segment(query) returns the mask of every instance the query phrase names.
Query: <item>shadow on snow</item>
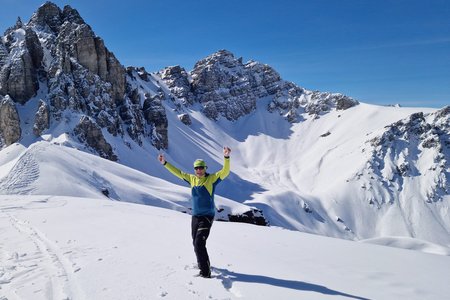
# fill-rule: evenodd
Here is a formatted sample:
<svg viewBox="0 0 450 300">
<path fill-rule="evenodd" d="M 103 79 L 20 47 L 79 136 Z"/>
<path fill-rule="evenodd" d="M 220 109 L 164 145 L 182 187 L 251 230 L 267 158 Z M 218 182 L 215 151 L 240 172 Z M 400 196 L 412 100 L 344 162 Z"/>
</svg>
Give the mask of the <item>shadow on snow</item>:
<svg viewBox="0 0 450 300">
<path fill-rule="evenodd" d="M 314 284 L 300 281 L 281 279 L 266 276 L 245 274 L 233 272 L 226 269 L 214 268 L 219 274 L 217 278 L 221 280 L 224 287 L 228 290 L 232 288 L 233 282 L 237 281 L 244 282 L 270 285 L 283 288 L 287 288 L 296 290 L 301 291 L 310 291 L 332 296 L 341 296 L 355 299 L 366 300 L 370 300 L 367 298 L 361 297 L 345 293 L 330 289 L 324 286 Z"/>
</svg>

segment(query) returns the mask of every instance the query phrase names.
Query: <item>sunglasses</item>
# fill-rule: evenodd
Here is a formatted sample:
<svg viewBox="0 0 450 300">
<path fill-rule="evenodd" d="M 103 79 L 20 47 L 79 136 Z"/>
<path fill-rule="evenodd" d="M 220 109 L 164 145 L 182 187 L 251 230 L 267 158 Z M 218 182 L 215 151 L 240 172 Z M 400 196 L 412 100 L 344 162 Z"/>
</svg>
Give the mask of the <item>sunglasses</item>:
<svg viewBox="0 0 450 300">
<path fill-rule="evenodd" d="M 202 170 L 206 167 L 202 166 L 198 166 L 193 168 L 196 170 Z"/>
</svg>

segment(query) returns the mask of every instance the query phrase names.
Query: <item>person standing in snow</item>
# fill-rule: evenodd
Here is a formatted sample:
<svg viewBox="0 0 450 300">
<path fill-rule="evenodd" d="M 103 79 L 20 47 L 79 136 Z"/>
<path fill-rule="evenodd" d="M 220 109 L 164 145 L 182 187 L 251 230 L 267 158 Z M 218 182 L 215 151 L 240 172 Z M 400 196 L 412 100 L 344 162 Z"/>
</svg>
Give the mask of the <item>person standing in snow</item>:
<svg viewBox="0 0 450 300">
<path fill-rule="evenodd" d="M 228 176 L 230 172 L 230 154 L 231 150 L 228 146 L 223 148 L 224 161 L 223 168 L 218 172 L 211 174 L 206 172 L 207 166 L 204 160 L 200 159 L 195 160 L 193 165 L 195 174 L 185 173 L 166 161 L 164 155 L 160 154 L 158 159 L 171 173 L 190 184 L 192 197 L 192 216 L 191 227 L 194 250 L 196 255 L 201 277 L 207 278 L 211 277 L 210 263 L 208 253 L 206 247 L 206 241 L 209 235 L 214 218 L 215 213 L 214 194 L 216 185 Z"/>
</svg>

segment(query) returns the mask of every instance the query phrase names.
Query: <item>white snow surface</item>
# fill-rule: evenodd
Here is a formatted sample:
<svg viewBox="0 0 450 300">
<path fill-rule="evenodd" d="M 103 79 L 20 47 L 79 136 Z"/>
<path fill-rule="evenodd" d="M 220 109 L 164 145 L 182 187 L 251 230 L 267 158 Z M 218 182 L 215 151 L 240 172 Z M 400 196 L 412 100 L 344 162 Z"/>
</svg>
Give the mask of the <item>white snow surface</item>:
<svg viewBox="0 0 450 300">
<path fill-rule="evenodd" d="M 288 230 L 277 227 L 264 227 L 238 223 L 215 222 L 207 245 L 213 267 L 213 279 L 196 278 L 195 258 L 190 239 L 190 216 L 176 211 L 137 204 L 84 197 L 34 195 L 2 195 L 0 201 L 0 299 L 186 299 L 422 299 L 447 299 L 450 292 L 450 257 L 349 241 Z"/>
</svg>

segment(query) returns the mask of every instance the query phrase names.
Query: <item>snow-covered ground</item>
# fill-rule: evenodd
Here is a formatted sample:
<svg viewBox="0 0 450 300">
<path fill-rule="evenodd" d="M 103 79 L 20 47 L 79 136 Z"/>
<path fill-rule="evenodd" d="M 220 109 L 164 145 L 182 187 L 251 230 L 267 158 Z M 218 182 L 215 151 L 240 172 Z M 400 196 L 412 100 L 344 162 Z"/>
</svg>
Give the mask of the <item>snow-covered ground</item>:
<svg viewBox="0 0 450 300">
<path fill-rule="evenodd" d="M 199 271 L 194 268 L 195 259 L 190 238 L 190 216 L 180 212 L 143 205 L 100 199 L 60 196 L 23 196 L 0 196 L 0 299 L 133 299 L 382 299 L 447 299 L 450 294 L 450 257 L 349 241 L 287 230 L 276 227 L 263 227 L 239 223 L 215 222 L 208 243 L 213 268 L 213 279 L 193 277 Z"/>
</svg>

